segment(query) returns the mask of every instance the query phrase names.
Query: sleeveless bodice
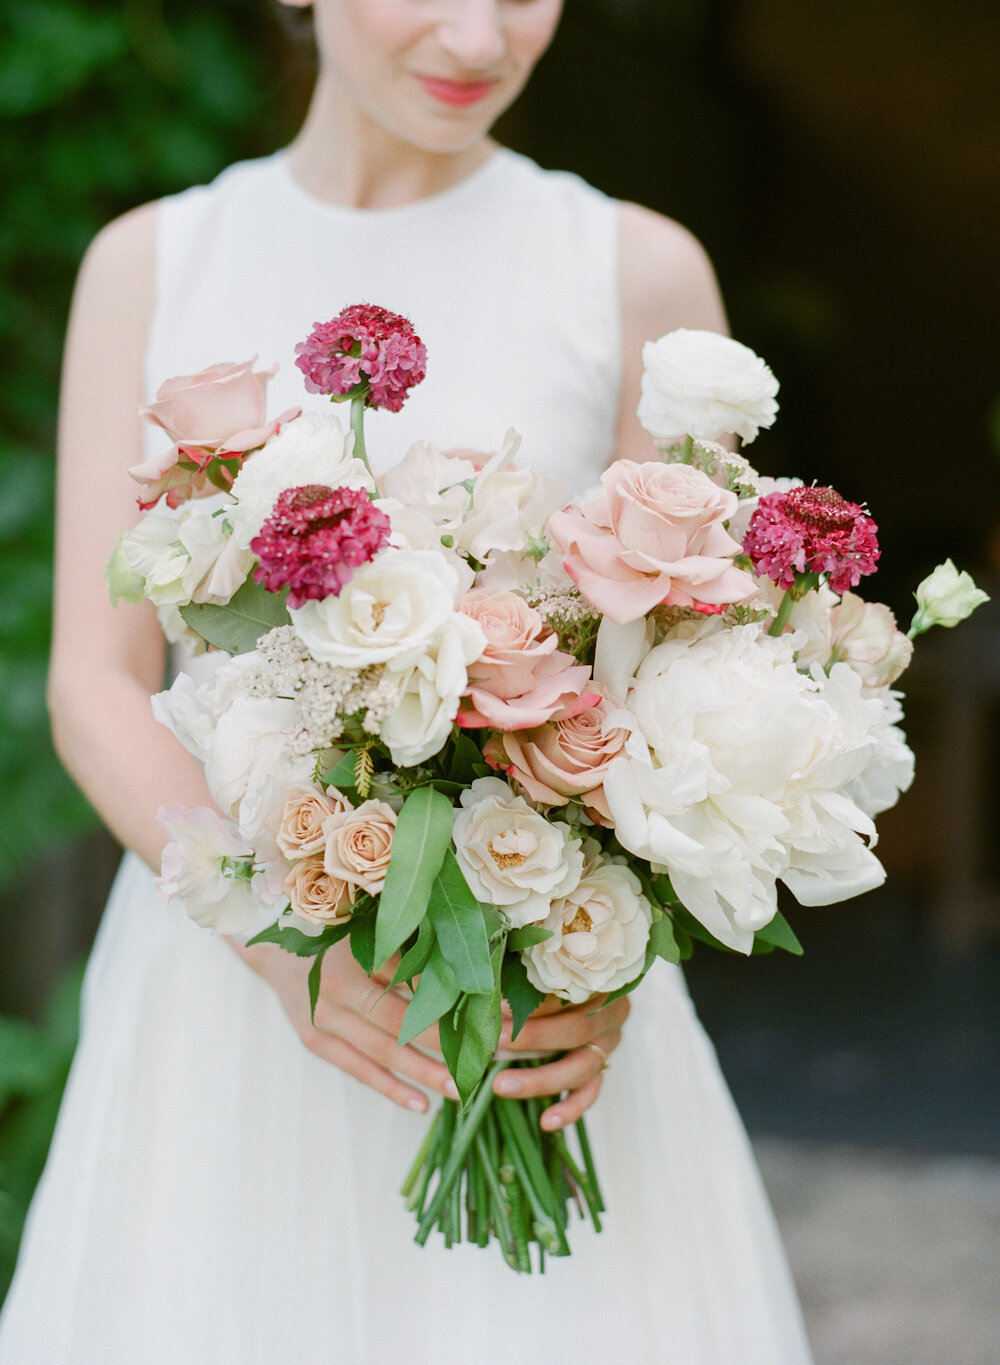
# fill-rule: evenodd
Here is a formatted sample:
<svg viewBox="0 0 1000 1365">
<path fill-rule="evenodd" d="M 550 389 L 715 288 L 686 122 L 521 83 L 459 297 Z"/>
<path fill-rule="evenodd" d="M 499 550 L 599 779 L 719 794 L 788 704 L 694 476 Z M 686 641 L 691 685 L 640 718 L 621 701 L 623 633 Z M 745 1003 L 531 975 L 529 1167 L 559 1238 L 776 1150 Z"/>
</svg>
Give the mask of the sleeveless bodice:
<svg viewBox="0 0 1000 1365">
<path fill-rule="evenodd" d="M 213 182 L 161 201 L 158 224 L 156 305 L 146 364 L 148 396 L 168 377 L 257 354 L 263 364 L 281 363 L 269 390 L 269 410 L 275 414 L 292 405 L 328 411 L 326 398 L 306 394 L 293 351 L 317 321 L 325 321 L 353 302 L 375 302 L 409 317 L 428 348 L 428 378 L 410 395 L 401 413 L 369 413 L 366 439 L 376 469 L 394 464 L 417 439 L 443 446 L 495 450 L 511 425 L 523 436 L 519 463 L 541 469 L 579 490 L 594 482 L 613 452 L 620 379 L 620 328 L 616 280 L 616 203 L 573 175 L 544 171 L 525 157 L 501 149 L 473 174 L 447 191 L 392 210 L 356 210 L 314 199 L 292 177 L 286 152 L 232 166 Z"/>
</svg>

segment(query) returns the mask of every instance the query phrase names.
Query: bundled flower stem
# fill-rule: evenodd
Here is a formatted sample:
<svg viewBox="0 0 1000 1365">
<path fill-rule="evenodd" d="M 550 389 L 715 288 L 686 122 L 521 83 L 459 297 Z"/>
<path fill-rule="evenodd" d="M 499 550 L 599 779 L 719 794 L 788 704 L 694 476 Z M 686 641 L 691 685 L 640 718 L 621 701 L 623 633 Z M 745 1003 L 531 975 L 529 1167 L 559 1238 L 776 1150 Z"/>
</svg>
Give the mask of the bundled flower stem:
<svg viewBox="0 0 1000 1365">
<path fill-rule="evenodd" d="M 510 1267 L 528 1274 L 534 1270 L 531 1248 L 535 1244 L 538 1270 L 543 1271 L 545 1255 L 570 1255 L 567 1233 L 570 1202 L 600 1230 L 604 1206 L 583 1119 L 574 1125 L 581 1158 L 575 1159 L 562 1131 L 546 1132 L 538 1122 L 555 1097 L 522 1101 L 498 1098 L 492 1088 L 495 1077 L 511 1063 L 497 1060 L 488 1071 L 472 1104 L 464 1113 L 459 1103 L 445 1099 L 400 1190 L 418 1221 L 415 1240 L 423 1246 L 436 1228 L 442 1233 L 446 1247 L 463 1240 L 484 1248 L 495 1236 Z"/>
</svg>

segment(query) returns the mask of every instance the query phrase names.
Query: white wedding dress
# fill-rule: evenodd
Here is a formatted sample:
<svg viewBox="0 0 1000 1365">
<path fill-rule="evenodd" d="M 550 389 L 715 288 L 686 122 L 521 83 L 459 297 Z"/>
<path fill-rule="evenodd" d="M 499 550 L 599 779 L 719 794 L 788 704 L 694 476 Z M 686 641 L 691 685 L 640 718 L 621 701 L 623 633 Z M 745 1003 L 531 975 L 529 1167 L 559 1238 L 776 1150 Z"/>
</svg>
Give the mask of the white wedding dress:
<svg viewBox="0 0 1000 1365">
<path fill-rule="evenodd" d="M 381 1360 L 438 1365 L 807 1365 L 810 1358 L 789 1273 L 748 1143 L 678 970 L 658 964 L 644 983 L 588 1123 L 609 1208 L 603 1234 L 575 1222 L 572 1258 L 549 1262 L 545 1276 L 515 1276 L 494 1249 L 418 1247 L 397 1189 L 429 1120 L 403 1111 L 305 1051 L 271 992 L 222 941 L 162 905 L 146 866 L 126 855 L 87 970 L 80 1045 L 0 1330 L 0 1365 L 368 1365 Z M 407 314 L 428 346 L 428 377 L 399 414 L 374 414 L 367 440 L 376 465 L 391 463 L 416 439 L 489 451 L 512 425 L 524 435 L 521 458 L 581 489 L 593 483 L 613 451 L 621 347 L 615 281 L 616 205 L 574 177 L 549 173 L 506 151 L 450 191 L 396 210 L 356 211 L 318 202 L 295 184 L 284 154 L 231 168 L 214 183 L 165 201 L 160 216 L 156 310 L 146 368 L 150 395 L 165 378 L 257 354 L 264 366 L 280 360 L 268 410 L 326 405 L 303 392 L 293 344 L 347 304 L 368 300 Z"/>
</svg>

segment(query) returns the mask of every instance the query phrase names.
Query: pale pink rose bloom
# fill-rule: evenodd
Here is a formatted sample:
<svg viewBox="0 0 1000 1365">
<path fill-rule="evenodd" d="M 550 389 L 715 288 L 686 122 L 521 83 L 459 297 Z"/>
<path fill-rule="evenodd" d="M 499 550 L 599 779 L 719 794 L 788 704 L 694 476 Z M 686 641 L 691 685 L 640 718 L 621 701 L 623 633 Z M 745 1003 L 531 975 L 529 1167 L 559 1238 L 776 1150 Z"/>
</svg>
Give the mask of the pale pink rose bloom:
<svg viewBox="0 0 1000 1365">
<path fill-rule="evenodd" d="M 502 770 L 522 788 L 533 802 L 546 806 L 562 806 L 572 797 L 579 797 L 593 818 L 602 824 L 611 824 L 611 817 L 603 791 L 603 779 L 608 767 L 624 746 L 628 732 L 615 726 L 605 731 L 605 722 L 617 707 L 602 697 L 592 706 L 572 716 L 529 730 L 492 735 L 484 749 L 484 756 L 491 765 Z"/>
<path fill-rule="evenodd" d="M 350 918 L 354 891 L 353 887 L 343 880 L 329 874 L 325 868 L 322 853 L 296 860 L 284 879 L 284 889 L 293 911 L 307 921 L 323 925 L 334 925 L 343 923 Z"/>
<path fill-rule="evenodd" d="M 297 416 L 301 409 L 291 409 L 269 423 L 266 412 L 266 386 L 278 368 L 254 372 L 255 357 L 248 362 L 216 364 L 196 374 L 170 378 L 158 389 L 156 401 L 139 409 L 142 416 L 163 429 L 175 443 L 170 449 L 131 468 L 128 473 L 138 482 L 148 487 L 143 506 L 152 505 L 166 491 L 172 506 L 197 493 L 216 491 L 201 471 L 212 457 L 241 454 L 260 446 L 286 422 Z M 181 457 L 198 464 L 198 472 L 180 470 L 176 464 Z"/>
<path fill-rule="evenodd" d="M 289 789 L 276 837 L 277 845 L 288 859 L 297 859 L 323 852 L 325 846 L 323 823 L 330 816 L 351 809 L 350 805 L 338 790 L 332 787 L 326 792 L 313 785 L 295 785 Z"/>
<path fill-rule="evenodd" d="M 383 888 L 390 860 L 397 815 L 385 801 L 369 800 L 361 805 L 330 816 L 323 822 L 323 835 L 325 842 L 325 867 L 330 876 L 359 887 L 373 895 L 380 893 Z"/>
<path fill-rule="evenodd" d="M 844 661 L 861 677 L 865 695 L 894 683 L 909 664 L 913 653 L 913 642 L 897 628 L 895 618 L 889 607 L 880 603 L 868 603 L 853 593 L 845 592 L 830 614 L 832 652 L 828 663 Z"/>
<path fill-rule="evenodd" d="M 749 597 L 755 590 L 754 578 L 733 566 L 732 557 L 741 548 L 725 529 L 724 522 L 737 511 L 737 495 L 719 487 L 704 472 L 686 465 L 621 460 L 602 474 L 603 492 L 582 507 L 572 506 L 549 517 L 546 531 L 564 553 L 563 566 L 589 602 L 616 624 L 637 620 L 659 603 L 714 610 Z"/>
<path fill-rule="evenodd" d="M 469 681 L 456 722 L 466 728 L 488 727 L 502 731 L 532 729 L 550 720 L 571 716 L 593 705 L 599 694 L 587 688 L 591 675 L 590 666 L 577 664 L 574 658 L 558 649 L 558 638 L 551 632 L 541 615 L 516 593 L 479 587 L 456 600 L 456 609 L 477 622 L 486 638 L 486 650 L 469 667 Z"/>
</svg>

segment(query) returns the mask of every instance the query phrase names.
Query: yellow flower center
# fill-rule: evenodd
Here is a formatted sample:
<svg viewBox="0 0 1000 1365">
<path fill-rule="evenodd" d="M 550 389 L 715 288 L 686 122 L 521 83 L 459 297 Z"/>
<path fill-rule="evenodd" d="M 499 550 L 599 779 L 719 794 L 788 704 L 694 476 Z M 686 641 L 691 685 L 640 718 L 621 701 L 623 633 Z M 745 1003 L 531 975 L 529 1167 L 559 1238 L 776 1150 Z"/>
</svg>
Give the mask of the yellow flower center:
<svg viewBox="0 0 1000 1365">
<path fill-rule="evenodd" d="M 517 851 L 505 852 L 498 851 L 491 842 L 488 846 L 488 850 L 498 869 L 503 870 L 513 867 L 520 867 L 526 860 L 526 855 Z"/>
<path fill-rule="evenodd" d="M 592 928 L 592 919 L 588 913 L 583 907 L 578 908 L 572 921 L 568 924 L 564 924 L 562 930 L 563 934 L 578 932 L 589 932 Z"/>
<path fill-rule="evenodd" d="M 388 602 L 377 600 L 372 604 L 372 617 L 374 628 L 378 629 L 381 625 L 385 617 L 389 604 Z"/>
</svg>

